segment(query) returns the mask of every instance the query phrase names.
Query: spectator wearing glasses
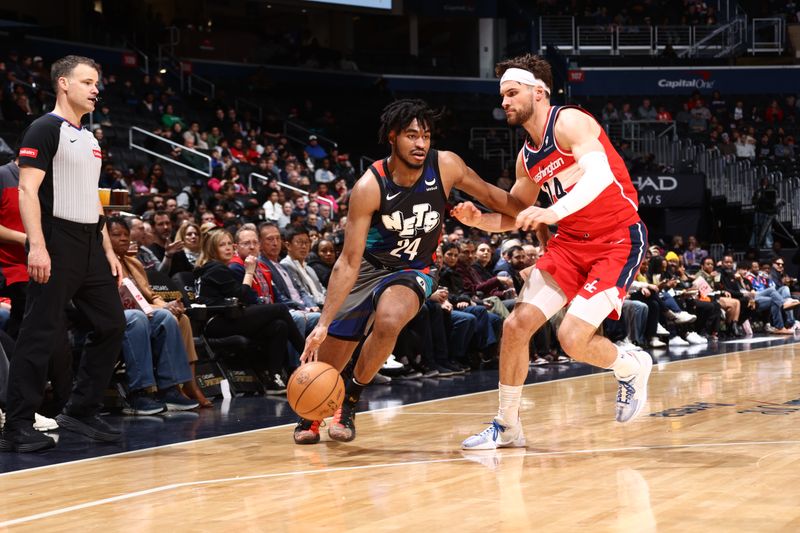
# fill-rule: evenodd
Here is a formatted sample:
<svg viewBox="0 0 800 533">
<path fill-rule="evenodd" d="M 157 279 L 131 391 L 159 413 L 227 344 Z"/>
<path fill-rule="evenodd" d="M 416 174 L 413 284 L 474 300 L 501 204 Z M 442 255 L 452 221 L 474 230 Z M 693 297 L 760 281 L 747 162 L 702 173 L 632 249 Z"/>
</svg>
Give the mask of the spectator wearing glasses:
<svg viewBox="0 0 800 533">
<path fill-rule="evenodd" d="M 769 308 L 771 316 L 770 320 L 771 325 L 766 328 L 767 333 L 782 334 L 791 334 L 794 330 L 794 317 L 791 309 L 800 304 L 796 299 L 783 297 L 768 274 L 769 263 L 764 265 L 766 271 L 762 271 L 761 266 L 758 261 L 752 261 L 750 269 L 745 276 L 752 290 L 752 294 L 757 303 L 759 312 Z"/>
<path fill-rule="evenodd" d="M 280 263 L 289 271 L 296 275 L 301 282 L 304 288 L 312 297 L 316 306 L 321 308 L 325 302 L 326 290 L 322 284 L 313 268 L 306 263 L 306 259 L 310 253 L 311 241 L 308 232 L 305 228 L 295 226 L 287 229 L 284 238 L 288 254 Z"/>
<path fill-rule="evenodd" d="M 785 298 L 791 304 L 797 300 L 792 297 L 791 286 L 797 283 L 797 280 L 786 274 L 785 269 L 785 263 L 783 258 L 778 257 L 773 260 L 769 274 L 770 279 L 774 282 L 775 287 L 779 294 Z"/>
<path fill-rule="evenodd" d="M 247 272 L 247 266 L 245 262 L 250 255 L 258 259 L 259 243 L 257 232 L 249 224 L 239 229 L 235 236 L 235 252 L 228 266 L 235 273 L 237 278 L 243 282 Z M 261 303 L 273 303 L 275 299 L 272 280 L 272 274 L 264 263 L 258 262 L 252 274 L 253 278 L 251 286 Z"/>
<path fill-rule="evenodd" d="M 209 305 L 226 304 L 232 297 L 245 304 L 242 316 L 235 318 L 217 316 L 207 324 L 205 334 L 213 338 L 241 335 L 258 342 L 264 347 L 260 357 L 255 358 L 254 364 L 267 375 L 266 394 L 285 394 L 286 388 L 282 375 L 287 358 L 287 342 L 291 342 L 296 351 L 303 350 L 304 339 L 295 326 L 286 306 L 279 304 L 261 304 L 253 288 L 256 278 L 255 273 L 258 262 L 256 256 L 249 256 L 244 260 L 245 274 L 241 282 L 229 265 L 235 254 L 231 235 L 225 230 L 216 229 L 208 232 L 203 242 L 202 251 L 195 270 L 198 302 Z"/>
<path fill-rule="evenodd" d="M 293 272 L 285 268 L 280 262 L 280 256 L 283 242 L 279 229 L 273 224 L 268 221 L 259 226 L 259 232 L 260 250 L 259 263 L 267 268 L 272 275 L 273 289 L 276 302 L 286 305 L 298 330 L 304 335 L 310 333 L 316 325 L 320 317 L 319 308 L 315 304 L 311 295 L 306 292 L 301 282 Z M 290 365 L 299 366 L 299 353 L 292 348 L 290 352 Z"/>
</svg>

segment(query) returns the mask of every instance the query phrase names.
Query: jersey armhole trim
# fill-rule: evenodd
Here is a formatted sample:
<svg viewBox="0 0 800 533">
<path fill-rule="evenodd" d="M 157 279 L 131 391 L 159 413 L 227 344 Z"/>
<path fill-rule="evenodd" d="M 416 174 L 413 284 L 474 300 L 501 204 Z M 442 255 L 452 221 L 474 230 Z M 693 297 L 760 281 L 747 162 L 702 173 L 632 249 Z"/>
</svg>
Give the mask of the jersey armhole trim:
<svg viewBox="0 0 800 533">
<path fill-rule="evenodd" d="M 381 165 L 385 164 L 385 160 L 381 160 L 380 162 L 376 163 L 369 167 L 373 174 L 379 187 L 379 209 L 377 213 L 383 213 L 385 210 L 385 188 L 384 179 L 381 175 L 376 165 Z"/>
<path fill-rule="evenodd" d="M 555 116 L 553 120 L 553 130 L 552 132 L 554 145 L 557 151 L 561 154 L 568 157 L 573 157 L 573 152 L 569 151 L 562 150 L 558 142 L 556 131 L 556 123 L 559 115 L 562 110 L 569 108 L 573 108 L 576 106 L 561 106 L 556 112 Z"/>
<path fill-rule="evenodd" d="M 448 199 L 448 195 L 445 194 L 445 189 L 443 180 L 441 174 L 439 163 L 439 150 L 431 150 L 434 156 L 432 163 L 435 175 L 439 185 L 440 193 L 445 204 L 447 203 Z"/>
</svg>

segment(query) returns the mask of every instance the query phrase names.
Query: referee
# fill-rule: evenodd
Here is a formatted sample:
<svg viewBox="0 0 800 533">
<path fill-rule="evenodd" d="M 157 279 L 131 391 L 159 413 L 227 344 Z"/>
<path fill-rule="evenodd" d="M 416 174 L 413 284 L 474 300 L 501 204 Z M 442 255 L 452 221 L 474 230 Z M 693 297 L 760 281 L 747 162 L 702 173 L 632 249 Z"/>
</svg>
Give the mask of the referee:
<svg viewBox="0 0 800 533">
<path fill-rule="evenodd" d="M 121 269 L 111 247 L 104 224 L 103 209 L 98 196 L 101 150 L 93 135 L 80 127 L 81 117 L 95 109 L 99 68 L 92 59 L 70 55 L 56 61 L 50 71 L 57 97 L 54 111 L 35 120 L 23 134 L 19 155 L 20 177 L 20 210 L 27 239 L 29 284 L 25 313 L 10 366 L 7 399 L 7 421 L 0 440 L 0 451 L 32 452 L 54 447 L 55 440 L 33 429 L 34 413 L 42 402 L 49 359 L 55 344 L 63 339 L 64 310 L 70 299 L 88 319 L 92 326 L 71 394 L 62 414 L 55 417 L 61 428 L 79 433 L 98 441 L 119 442 L 122 434 L 97 415 L 119 353 L 126 324 L 117 285 L 121 282 Z"/>
</svg>

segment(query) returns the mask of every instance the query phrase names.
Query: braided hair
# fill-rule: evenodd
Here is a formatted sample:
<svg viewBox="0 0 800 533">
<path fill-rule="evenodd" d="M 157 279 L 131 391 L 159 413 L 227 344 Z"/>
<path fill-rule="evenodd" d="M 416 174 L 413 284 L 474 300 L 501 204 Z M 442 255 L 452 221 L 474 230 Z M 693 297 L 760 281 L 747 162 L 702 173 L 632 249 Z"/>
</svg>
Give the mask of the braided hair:
<svg viewBox="0 0 800 533">
<path fill-rule="evenodd" d="M 421 127 L 431 131 L 436 120 L 440 117 L 441 113 L 430 108 L 427 103 L 419 99 L 401 99 L 393 102 L 386 106 L 383 110 L 380 117 L 381 123 L 378 135 L 380 143 L 389 143 L 389 132 L 399 132 L 406 128 L 416 119 Z"/>
</svg>

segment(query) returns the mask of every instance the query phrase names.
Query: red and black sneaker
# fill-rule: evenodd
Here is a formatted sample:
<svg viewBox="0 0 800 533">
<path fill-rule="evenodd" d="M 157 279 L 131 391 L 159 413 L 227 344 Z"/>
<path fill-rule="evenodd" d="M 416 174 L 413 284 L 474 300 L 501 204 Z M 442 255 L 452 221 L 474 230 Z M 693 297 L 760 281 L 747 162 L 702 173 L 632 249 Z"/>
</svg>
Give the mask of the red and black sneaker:
<svg viewBox="0 0 800 533">
<path fill-rule="evenodd" d="M 316 420 L 307 420 L 301 418 L 294 430 L 294 442 L 297 444 L 317 444 L 320 440 L 320 433 L 319 428 L 322 421 Z"/>
<path fill-rule="evenodd" d="M 329 437 L 334 440 L 342 442 L 349 442 L 355 439 L 356 431 L 354 422 L 355 414 L 355 409 L 357 402 L 353 402 L 346 398 L 342 406 L 335 413 L 328 430 Z"/>
</svg>

